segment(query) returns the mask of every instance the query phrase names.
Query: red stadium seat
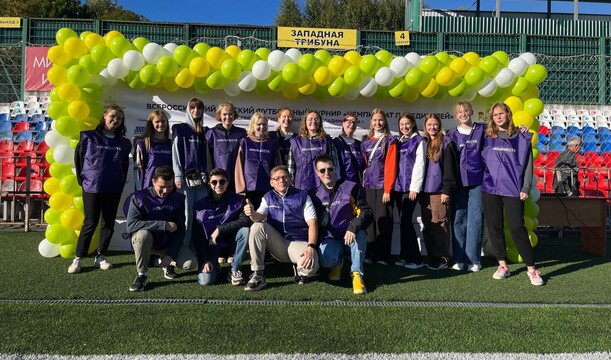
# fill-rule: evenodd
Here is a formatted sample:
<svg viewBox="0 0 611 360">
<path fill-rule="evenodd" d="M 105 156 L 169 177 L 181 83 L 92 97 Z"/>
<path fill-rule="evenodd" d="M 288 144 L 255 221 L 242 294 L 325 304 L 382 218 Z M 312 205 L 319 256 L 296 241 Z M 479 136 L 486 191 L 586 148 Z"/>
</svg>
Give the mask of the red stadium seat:
<svg viewBox="0 0 611 360">
<path fill-rule="evenodd" d="M 34 150 L 34 142 L 31 140 L 23 140 L 18 143 L 17 147 L 12 151 L 17 154 L 22 154 L 28 152 L 30 152 Z"/>
<path fill-rule="evenodd" d="M 18 181 L 23 181 L 27 180 L 27 167 L 21 167 L 14 178 Z M 40 167 L 37 165 L 31 165 L 30 170 L 30 179 L 40 179 Z"/>
<path fill-rule="evenodd" d="M 12 140 L 3 140 L 1 141 L 0 142 L 0 153 L 4 153 L 10 151 L 12 151 L 14 148 L 14 144 Z"/>
<path fill-rule="evenodd" d="M 44 157 L 45 154 L 49 148 L 45 141 L 38 143 L 34 150 L 37 154 Z"/>
<path fill-rule="evenodd" d="M 30 129 L 30 125 L 27 121 L 23 121 L 15 124 L 15 125 L 11 131 L 14 133 L 19 133 L 23 131 L 27 131 Z"/>
<path fill-rule="evenodd" d="M 14 165 L 15 164 L 3 164 L 2 167 L 1 179 L 3 182 L 8 179 L 14 179 L 15 177 L 15 173 L 16 169 Z"/>
</svg>

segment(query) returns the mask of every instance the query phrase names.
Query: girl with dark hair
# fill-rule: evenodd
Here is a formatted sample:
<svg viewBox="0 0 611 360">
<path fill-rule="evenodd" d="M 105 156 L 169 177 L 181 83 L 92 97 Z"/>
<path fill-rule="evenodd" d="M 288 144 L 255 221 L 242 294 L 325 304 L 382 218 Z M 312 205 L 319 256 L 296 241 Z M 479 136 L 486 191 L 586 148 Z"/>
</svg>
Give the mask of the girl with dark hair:
<svg viewBox="0 0 611 360">
<path fill-rule="evenodd" d="M 394 264 L 398 266 L 403 266 L 409 269 L 418 269 L 424 265 L 418 243 L 417 235 L 413 225 L 412 218 L 417 202 L 418 194 L 422 192 L 426 167 L 426 143 L 423 136 L 419 135 L 415 117 L 410 113 L 402 113 L 398 121 L 400 135 L 398 142 L 398 167 L 395 185 L 395 205 L 400 216 L 400 253 L 399 258 Z"/>
<path fill-rule="evenodd" d="M 509 226 L 509 230 L 519 254 L 523 259 L 527 267 L 527 274 L 532 285 L 543 286 L 544 282 L 535 266 L 534 252 L 524 225 L 524 202 L 528 197 L 532 186 L 533 168 L 531 137 L 530 132 L 519 132 L 513 124 L 511 110 L 505 103 L 496 103 L 491 108 L 489 112 L 485 143 L 482 154 L 485 166 L 482 185 L 484 217 L 488 231 L 493 251 L 499 265 L 492 278 L 501 280 L 510 276 L 507 260 L 506 243 L 503 228 L 503 212 L 505 212 Z"/>
<path fill-rule="evenodd" d="M 75 150 L 75 162 L 76 176 L 79 184 L 83 190 L 82 194 L 85 218 L 77 241 L 76 256 L 68 269 L 68 273 L 79 273 L 82 266 L 82 259 L 87 255 L 89 247 L 101 215 L 102 221 L 97 252 L 93 266 L 105 270 L 112 268 L 112 264 L 104 257 L 110 243 L 113 234 L 117 209 L 126 180 L 129 167 L 129 155 L 132 149 L 131 141 L 125 137 L 126 129 L 124 122 L 124 111 L 117 105 L 111 105 L 106 108 L 98 126 L 93 130 L 81 132 L 80 139 Z"/>
<path fill-rule="evenodd" d="M 427 156 L 428 164 L 426 169 L 423 193 L 420 198 L 423 227 L 423 238 L 429 259 L 428 268 L 435 270 L 447 268 L 450 258 L 450 225 L 448 219 L 448 214 L 450 203 L 450 196 L 454 190 L 458 173 L 456 149 L 452 139 L 443 134 L 441 121 L 438 114 L 426 114 L 424 121 L 425 137 L 427 144 Z"/>
<path fill-rule="evenodd" d="M 172 165 L 172 152 L 171 154 L 172 143 L 169 134 L 168 118 L 165 112 L 159 109 L 151 111 L 145 127 L 144 132 L 141 138 L 137 140 L 135 145 L 136 149 L 134 159 L 136 166 L 138 178 L 136 186 L 139 190 L 151 186 L 154 169 L 162 165 Z"/>
<path fill-rule="evenodd" d="M 377 108 L 372 110 L 369 135 L 364 137 L 362 144 L 362 150 L 366 163 L 366 168 L 363 175 L 362 184 L 366 192 L 366 199 L 373 211 L 373 221 L 367 230 L 368 243 L 373 243 L 373 247 L 367 247 L 368 251 L 365 262 L 371 263 L 376 259 L 378 264 L 386 266 L 390 260 L 391 245 L 393 225 L 391 194 L 395 184 L 397 169 L 397 141 L 391 134 L 387 120 L 386 113 L 381 109 Z"/>
<path fill-rule="evenodd" d="M 336 151 L 338 159 L 337 167 L 343 170 L 345 179 L 360 184 L 361 182 L 361 178 L 365 165 L 365 159 L 362 152 L 361 141 L 357 140 L 353 136 L 358 125 L 358 119 L 352 114 L 345 114 L 342 124 L 342 130 L 339 136 L 333 139 L 332 141 Z"/>
</svg>

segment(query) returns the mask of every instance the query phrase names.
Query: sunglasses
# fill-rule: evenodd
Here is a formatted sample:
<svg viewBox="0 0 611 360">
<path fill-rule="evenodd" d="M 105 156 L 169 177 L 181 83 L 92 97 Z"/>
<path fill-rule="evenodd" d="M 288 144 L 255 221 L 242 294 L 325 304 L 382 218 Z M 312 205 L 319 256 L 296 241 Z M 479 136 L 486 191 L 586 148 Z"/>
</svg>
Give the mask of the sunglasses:
<svg viewBox="0 0 611 360">
<path fill-rule="evenodd" d="M 330 168 L 324 168 L 318 169 L 319 173 L 324 174 L 328 171 L 329 174 L 334 173 L 335 169 L 332 167 L 328 167 Z"/>
<path fill-rule="evenodd" d="M 211 180 L 210 183 L 213 186 L 217 186 L 217 184 L 221 186 L 224 186 L 227 182 L 227 180 L 223 179 L 219 179 L 221 180 Z"/>
</svg>

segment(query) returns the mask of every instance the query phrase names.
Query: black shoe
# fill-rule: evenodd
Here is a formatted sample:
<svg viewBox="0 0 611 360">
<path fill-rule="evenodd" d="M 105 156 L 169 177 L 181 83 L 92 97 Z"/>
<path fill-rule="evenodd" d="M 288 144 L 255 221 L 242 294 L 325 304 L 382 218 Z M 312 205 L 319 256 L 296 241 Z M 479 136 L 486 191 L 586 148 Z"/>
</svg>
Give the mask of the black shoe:
<svg viewBox="0 0 611 360">
<path fill-rule="evenodd" d="M 160 257 L 158 256 L 154 256 L 154 255 L 150 257 L 149 262 L 149 267 L 160 267 Z"/>
<path fill-rule="evenodd" d="M 443 258 L 434 258 L 429 261 L 430 262 L 426 264 L 427 268 L 431 269 L 432 270 L 439 270 L 448 268 L 448 261 L 446 258 L 442 257 Z"/>
<path fill-rule="evenodd" d="M 147 284 L 147 275 L 138 275 L 129 289 L 129 291 L 135 292 L 136 291 L 143 291 L 145 287 Z"/>
<path fill-rule="evenodd" d="M 173 266 L 168 266 L 162 268 L 164 276 L 165 279 L 171 280 L 175 278 L 176 276 L 175 267 Z"/>
<path fill-rule="evenodd" d="M 266 286 L 267 283 L 263 273 L 261 272 L 253 272 L 255 273 L 251 274 L 250 279 L 246 285 L 244 289 L 246 291 L 256 291 L 261 289 Z"/>
<path fill-rule="evenodd" d="M 299 275 L 297 268 L 298 267 L 294 264 L 293 263 L 294 277 L 294 283 L 301 285 L 303 285 L 307 283 L 308 281 L 308 277 L 306 276 Z"/>
</svg>

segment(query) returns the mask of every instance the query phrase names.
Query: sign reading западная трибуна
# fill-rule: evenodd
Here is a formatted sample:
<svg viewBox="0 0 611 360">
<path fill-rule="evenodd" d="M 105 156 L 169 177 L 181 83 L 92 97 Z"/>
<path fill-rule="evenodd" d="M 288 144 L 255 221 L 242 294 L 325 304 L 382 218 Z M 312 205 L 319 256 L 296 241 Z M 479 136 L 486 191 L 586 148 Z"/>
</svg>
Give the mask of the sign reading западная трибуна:
<svg viewBox="0 0 611 360">
<path fill-rule="evenodd" d="M 334 49 L 354 49 L 357 44 L 357 31 L 353 29 L 338 29 L 316 28 L 279 27 L 277 29 L 278 47 L 311 48 Z"/>
</svg>

